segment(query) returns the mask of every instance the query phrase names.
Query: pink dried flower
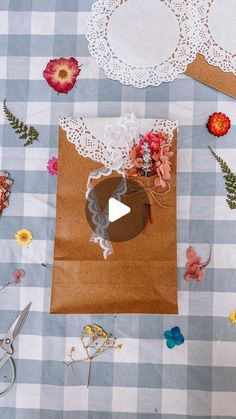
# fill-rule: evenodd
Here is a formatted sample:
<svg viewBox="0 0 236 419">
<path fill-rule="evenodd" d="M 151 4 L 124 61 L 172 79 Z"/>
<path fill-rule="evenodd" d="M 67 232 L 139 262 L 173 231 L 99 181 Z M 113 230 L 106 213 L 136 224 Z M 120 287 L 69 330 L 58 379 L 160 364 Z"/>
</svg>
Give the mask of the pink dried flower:
<svg viewBox="0 0 236 419">
<path fill-rule="evenodd" d="M 160 149 L 159 153 L 155 154 L 157 179 L 156 177 L 155 182 L 155 186 L 160 186 L 164 188 L 166 187 L 166 181 L 170 179 L 171 175 L 170 176 L 171 170 L 171 163 L 169 159 L 173 156 L 173 152 L 169 152 L 169 147 L 164 147 Z"/>
<path fill-rule="evenodd" d="M 10 188 L 13 182 L 9 177 L 9 174 L 4 172 L 0 172 L 0 214 L 2 213 L 5 208 L 7 208 L 8 204 L 8 199 L 10 195 Z"/>
<path fill-rule="evenodd" d="M 22 269 L 16 269 L 12 271 L 12 276 L 14 279 L 13 281 L 9 281 L 3 285 L 0 289 L 0 291 L 4 290 L 7 287 L 15 284 L 16 285 L 22 282 L 20 281 L 26 276 L 26 272 Z"/>
<path fill-rule="evenodd" d="M 150 167 L 148 171 L 148 176 L 156 175 L 155 186 L 164 188 L 167 186 L 166 181 L 170 180 L 171 174 L 171 163 L 170 159 L 174 154 L 171 150 L 171 146 L 168 142 L 168 137 L 163 133 L 148 132 L 145 136 L 141 138 L 137 145 L 134 145 L 130 151 L 130 157 L 133 163 L 133 168 L 127 170 L 126 172 L 128 176 L 140 176 L 144 175 L 143 171 L 144 155 L 144 144 L 148 144 L 148 146 L 151 158 L 151 162 Z"/>
<path fill-rule="evenodd" d="M 47 164 L 47 168 L 48 172 L 49 173 L 53 175 L 57 175 L 58 173 L 58 168 L 57 170 L 58 162 L 58 158 L 53 156 L 49 160 Z"/>
<path fill-rule="evenodd" d="M 150 149 L 151 153 L 152 154 L 157 151 L 160 151 L 161 146 L 163 146 L 166 142 L 168 138 L 164 133 L 160 133 L 150 132 L 146 134 L 146 135 L 143 139 L 143 141 L 147 141 L 149 144 Z"/>
<path fill-rule="evenodd" d="M 19 284 L 24 277 L 26 276 L 26 272 L 22 269 L 15 269 L 14 271 L 13 269 L 12 275 L 14 279 L 14 283 L 17 284 Z"/>
<path fill-rule="evenodd" d="M 198 256 L 196 252 L 193 247 L 190 246 L 186 251 L 187 262 L 185 267 L 186 271 L 184 278 L 185 280 L 189 281 L 193 279 L 197 281 L 201 281 L 205 278 L 204 277 L 203 269 L 207 267 L 210 262 L 211 258 L 212 246 L 211 248 L 209 257 L 207 261 L 206 262 L 202 262 L 202 258 Z"/>
</svg>

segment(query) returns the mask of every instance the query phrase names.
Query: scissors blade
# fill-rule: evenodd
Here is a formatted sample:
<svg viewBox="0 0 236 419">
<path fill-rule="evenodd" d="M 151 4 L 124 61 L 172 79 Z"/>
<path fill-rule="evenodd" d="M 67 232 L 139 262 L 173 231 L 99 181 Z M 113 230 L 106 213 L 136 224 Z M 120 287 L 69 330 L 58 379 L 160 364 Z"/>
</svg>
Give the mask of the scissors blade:
<svg viewBox="0 0 236 419">
<path fill-rule="evenodd" d="M 4 367 L 4 365 L 8 362 L 12 355 L 8 353 L 4 353 L 6 354 L 1 358 L 3 359 L 0 359 L 0 369 Z"/>
<path fill-rule="evenodd" d="M 20 314 L 16 319 L 9 330 L 5 338 L 6 339 L 10 339 L 11 342 L 11 344 L 20 332 L 21 328 L 22 328 L 29 313 L 30 307 L 31 307 L 31 303 L 29 303 Z"/>
</svg>

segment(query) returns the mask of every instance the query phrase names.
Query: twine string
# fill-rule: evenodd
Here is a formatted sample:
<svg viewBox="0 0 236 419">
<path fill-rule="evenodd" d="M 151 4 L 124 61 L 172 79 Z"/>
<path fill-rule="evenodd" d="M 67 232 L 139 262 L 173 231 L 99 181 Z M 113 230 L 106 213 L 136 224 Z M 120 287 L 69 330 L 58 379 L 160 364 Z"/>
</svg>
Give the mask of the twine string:
<svg viewBox="0 0 236 419">
<path fill-rule="evenodd" d="M 134 193 L 132 194 L 137 194 L 143 192 L 143 190 L 146 192 L 149 198 L 151 197 L 154 202 L 153 203 L 149 202 L 149 205 L 155 205 L 155 203 L 159 206 L 163 208 L 169 208 L 169 206 L 167 205 L 162 204 L 158 199 L 157 197 L 159 196 L 163 196 L 169 193 L 171 189 L 171 185 L 167 182 L 168 189 L 163 192 L 157 192 L 155 189 L 158 187 L 156 186 L 146 186 L 145 183 L 140 180 L 134 180 L 133 183 L 136 183 L 143 187 L 141 188 L 143 189 L 137 189 L 134 187 L 133 187 L 131 182 L 128 182 L 128 188 Z M 126 194 L 127 197 L 130 194 Z"/>
</svg>

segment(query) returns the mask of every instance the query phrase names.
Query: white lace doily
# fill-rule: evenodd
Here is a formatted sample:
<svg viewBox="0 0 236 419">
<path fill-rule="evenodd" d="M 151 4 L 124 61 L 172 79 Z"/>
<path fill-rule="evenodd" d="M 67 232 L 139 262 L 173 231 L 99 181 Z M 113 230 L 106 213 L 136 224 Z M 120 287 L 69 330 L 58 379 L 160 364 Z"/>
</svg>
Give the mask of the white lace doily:
<svg viewBox="0 0 236 419">
<path fill-rule="evenodd" d="M 207 2 L 207 11 L 205 15 L 205 18 L 201 33 L 201 44 L 199 48 L 199 52 L 204 55 L 209 64 L 220 67 L 225 72 L 231 72 L 236 74 L 236 22 L 235 24 L 236 16 L 236 0 L 211 0 Z"/>
<path fill-rule="evenodd" d="M 112 124 L 109 118 L 100 119 L 95 119 L 95 123 L 100 124 L 103 128 L 97 137 L 89 126 L 91 119 L 87 124 L 84 118 L 80 117 L 64 118 L 60 119 L 60 126 L 66 131 L 68 140 L 75 145 L 76 149 L 81 156 L 88 157 L 97 162 L 102 164 L 106 168 L 110 174 L 112 170 L 116 171 L 120 174 L 123 174 L 125 169 L 131 168 L 134 165 L 130 159 L 129 152 L 133 142 L 141 132 L 145 134 L 143 127 L 140 124 L 140 120 L 133 114 L 123 114 L 120 118 L 116 118 Z M 162 131 L 166 133 L 171 141 L 173 136 L 173 130 L 178 126 L 177 121 L 162 119 L 153 120 L 153 125 L 150 127 L 150 120 L 146 120 L 145 126 L 146 132 L 153 130 L 156 131 Z"/>
<path fill-rule="evenodd" d="M 150 85 L 157 86 L 161 83 L 171 81 L 186 70 L 188 64 L 194 60 L 198 52 L 204 55 L 209 64 L 220 67 L 223 71 L 236 73 L 236 26 L 235 22 L 236 12 L 236 0 L 121 0 L 98 0 L 93 6 L 88 19 L 88 25 L 87 38 L 89 42 L 89 51 L 96 59 L 98 64 L 105 72 L 109 78 L 140 88 Z"/>
<path fill-rule="evenodd" d="M 92 179 L 98 179 L 104 176 L 109 176 L 114 171 L 124 176 L 126 169 L 130 168 L 134 165 L 130 159 L 129 151 L 133 144 L 133 140 L 138 141 L 139 134 L 145 134 L 150 131 L 163 132 L 167 134 L 170 143 L 172 142 L 174 129 L 178 127 L 178 121 L 161 119 L 152 120 L 148 119 L 142 120 L 137 119 L 134 114 L 125 114 L 118 118 L 99 118 L 86 121 L 81 117 L 65 118 L 60 119 L 60 125 L 66 132 L 68 140 L 75 146 L 78 153 L 85 158 L 89 158 L 103 165 L 103 167 L 88 173 L 88 179 L 85 194 L 94 224 L 97 228 L 95 233 L 91 236 L 91 241 L 98 243 L 103 250 L 103 255 L 106 259 L 113 251 L 112 246 L 105 232 L 108 226 L 106 223 L 101 223 L 101 217 L 105 216 L 100 209 L 98 203 L 92 193 L 93 189 Z M 114 198 L 119 199 L 120 195 L 126 191 L 126 182 L 124 181 L 115 192 Z"/>
<path fill-rule="evenodd" d="M 202 10 L 195 6 L 195 1 L 184 0 L 99 0 L 92 6 L 92 11 L 88 19 L 88 27 L 87 38 L 89 42 L 89 51 L 96 59 L 98 65 L 104 69 L 109 78 L 121 81 L 124 84 L 131 84 L 138 88 L 142 88 L 151 85 L 156 86 L 163 82 L 175 79 L 178 74 L 185 71 L 188 64 L 194 60 L 198 50 L 200 30 L 202 25 Z"/>
</svg>

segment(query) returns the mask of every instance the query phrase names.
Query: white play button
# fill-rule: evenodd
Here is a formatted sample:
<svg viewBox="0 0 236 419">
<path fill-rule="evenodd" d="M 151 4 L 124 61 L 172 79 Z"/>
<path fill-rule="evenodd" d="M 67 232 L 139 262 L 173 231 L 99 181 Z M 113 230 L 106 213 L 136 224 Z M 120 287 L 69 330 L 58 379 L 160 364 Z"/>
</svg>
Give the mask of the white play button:
<svg viewBox="0 0 236 419">
<path fill-rule="evenodd" d="M 131 208 L 128 206 L 113 198 L 110 198 L 108 202 L 108 212 L 109 222 L 113 222 L 123 217 L 129 213 L 131 212 Z"/>
<path fill-rule="evenodd" d="M 111 241 L 113 243 L 131 240 L 143 232 L 149 220 L 149 214 L 147 204 L 149 201 L 149 197 L 146 192 L 144 187 L 134 180 L 127 179 L 127 191 L 119 196 L 117 192 L 121 192 L 125 190 L 124 186 L 121 182 L 121 176 L 112 176 L 97 183 L 92 189 L 86 201 L 85 211 L 87 220 L 90 227 L 95 234 L 103 239 Z M 91 208 L 92 202 L 95 202 L 95 206 Z"/>
</svg>

